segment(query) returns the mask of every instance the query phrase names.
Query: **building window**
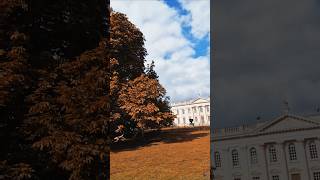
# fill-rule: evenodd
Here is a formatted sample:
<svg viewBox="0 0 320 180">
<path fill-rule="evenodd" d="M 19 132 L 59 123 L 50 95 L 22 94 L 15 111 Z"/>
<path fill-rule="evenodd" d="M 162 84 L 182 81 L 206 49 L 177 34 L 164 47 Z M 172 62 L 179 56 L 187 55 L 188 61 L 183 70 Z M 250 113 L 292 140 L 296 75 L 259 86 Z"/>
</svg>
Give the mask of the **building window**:
<svg viewBox="0 0 320 180">
<path fill-rule="evenodd" d="M 180 120 L 181 119 L 177 118 L 178 124 L 180 124 Z"/>
<path fill-rule="evenodd" d="M 190 108 L 188 108 L 188 113 L 190 113 Z"/>
<path fill-rule="evenodd" d="M 183 123 L 186 124 L 185 117 L 183 117 Z"/>
<path fill-rule="evenodd" d="M 280 180 L 279 175 L 273 175 L 272 178 L 272 180 Z"/>
<path fill-rule="evenodd" d="M 310 157 L 312 159 L 317 159 L 318 158 L 318 154 L 317 149 L 315 142 L 313 142 L 313 141 L 309 143 L 309 147 Z"/>
<path fill-rule="evenodd" d="M 182 114 L 185 114 L 185 110 L 183 108 L 182 110 Z"/>
<path fill-rule="evenodd" d="M 221 157 L 219 152 L 215 152 L 215 166 L 217 167 L 221 167 Z"/>
<path fill-rule="evenodd" d="M 196 116 L 195 118 L 195 122 L 198 122 L 198 118 Z"/>
<path fill-rule="evenodd" d="M 232 150 L 232 163 L 234 167 L 240 166 L 239 165 L 239 155 L 237 150 Z"/>
<path fill-rule="evenodd" d="M 250 152 L 251 164 L 256 164 L 258 161 L 257 157 L 257 153 L 256 148 L 252 147 L 250 150 Z"/>
<path fill-rule="evenodd" d="M 192 107 L 194 113 L 198 112 L 196 111 L 196 107 Z"/>
<path fill-rule="evenodd" d="M 207 112 L 211 111 L 209 110 L 209 106 L 206 106 L 206 107 Z"/>
<path fill-rule="evenodd" d="M 276 149 L 274 146 L 275 145 L 271 145 L 269 148 L 269 152 L 270 162 L 277 162 L 277 158 Z"/>
<path fill-rule="evenodd" d="M 177 108 L 177 115 L 179 115 L 179 110 Z"/>
<path fill-rule="evenodd" d="M 313 175 L 313 179 L 316 180 L 320 180 L 320 172 L 314 172 Z"/>
<path fill-rule="evenodd" d="M 202 106 L 199 106 L 199 112 L 203 112 L 203 110 Z"/>
<path fill-rule="evenodd" d="M 252 177 L 252 180 L 260 180 L 260 177 L 259 176 L 256 176 Z"/>
<path fill-rule="evenodd" d="M 201 116 L 201 123 L 204 124 L 204 116 Z"/>
<path fill-rule="evenodd" d="M 293 143 L 290 143 L 288 147 L 289 152 L 289 156 L 290 160 L 297 160 L 297 158 L 295 146 Z"/>
</svg>

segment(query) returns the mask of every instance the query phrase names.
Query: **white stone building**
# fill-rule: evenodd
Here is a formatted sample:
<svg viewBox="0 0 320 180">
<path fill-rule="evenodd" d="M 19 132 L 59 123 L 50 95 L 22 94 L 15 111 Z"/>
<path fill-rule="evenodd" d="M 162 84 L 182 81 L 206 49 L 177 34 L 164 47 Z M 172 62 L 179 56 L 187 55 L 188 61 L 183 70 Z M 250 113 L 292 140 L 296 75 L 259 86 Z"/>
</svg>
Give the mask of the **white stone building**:
<svg viewBox="0 0 320 180">
<path fill-rule="evenodd" d="M 210 126 L 210 97 L 208 98 L 199 98 L 194 100 L 183 102 L 171 104 L 171 109 L 173 113 L 177 116 L 174 121 L 174 125 L 177 126 L 190 126 L 190 119 L 193 119 L 194 126 Z"/>
<path fill-rule="evenodd" d="M 312 116 L 302 117 L 286 114 L 271 121 L 261 122 L 254 125 L 220 129 L 216 129 L 212 134 L 211 141 L 211 157 L 213 157 L 211 166 L 213 171 L 214 179 L 219 180 L 320 180 L 320 116 Z"/>
</svg>

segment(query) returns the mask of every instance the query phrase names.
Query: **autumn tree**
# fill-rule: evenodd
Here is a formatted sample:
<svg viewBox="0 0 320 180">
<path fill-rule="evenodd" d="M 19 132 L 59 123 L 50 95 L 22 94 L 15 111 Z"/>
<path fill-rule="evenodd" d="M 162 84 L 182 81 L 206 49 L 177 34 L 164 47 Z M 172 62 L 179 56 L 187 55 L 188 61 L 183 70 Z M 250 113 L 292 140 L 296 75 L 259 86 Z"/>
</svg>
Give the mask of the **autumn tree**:
<svg viewBox="0 0 320 180">
<path fill-rule="evenodd" d="M 169 107 L 168 97 L 166 96 L 166 92 L 162 85 L 159 83 L 158 76 L 154 69 L 154 62 L 153 62 L 145 68 L 145 57 L 147 54 L 144 44 L 144 37 L 140 30 L 135 25 L 130 22 L 124 14 L 112 11 L 110 21 L 110 46 L 111 69 L 113 73 L 110 90 L 111 94 L 111 121 L 112 135 L 116 141 L 134 135 L 140 131 L 143 133 L 145 129 L 154 128 L 158 128 L 171 125 L 174 117 Z"/>
<path fill-rule="evenodd" d="M 147 51 L 144 47 L 144 37 L 142 33 L 135 25 L 130 22 L 124 14 L 112 11 L 110 18 L 110 57 L 116 59 L 119 63 L 116 70 L 118 72 L 120 81 L 124 82 L 129 79 L 133 79 L 139 76 L 143 73 L 145 69 L 144 65 L 145 61 L 145 56 L 147 55 Z"/>
<path fill-rule="evenodd" d="M 26 99 L 29 109 L 24 122 L 23 132 L 28 138 L 28 142 L 32 143 L 32 148 L 47 158 L 49 167 L 67 179 L 108 179 L 109 149 L 108 135 L 109 131 L 108 125 L 110 112 L 109 87 L 110 70 L 107 50 L 109 42 L 108 31 L 108 21 L 107 2 L 102 0 L 86 1 L 34 1 L 30 4 L 33 8 L 30 14 L 34 17 L 31 37 L 38 33 L 39 38 L 32 39 L 31 63 L 35 69 L 38 77 L 35 81 L 34 90 Z"/>
<path fill-rule="evenodd" d="M 24 104 L 24 98 L 30 89 L 30 67 L 28 63 L 28 49 L 29 45 L 28 26 L 26 16 L 27 12 L 26 5 L 23 1 L 14 1 L 4 0 L 0 2 L 0 118 L 0 171 L 0 175 L 5 179 L 24 179 L 31 178 L 33 173 L 33 169 L 27 161 L 28 157 L 21 152 L 25 150 L 23 141 L 18 132 L 17 129 L 21 124 L 24 117 L 23 115 L 27 108 Z"/>
<path fill-rule="evenodd" d="M 44 151 L 50 154 L 51 160 L 61 168 L 71 173 L 69 179 L 89 179 L 93 178 L 98 179 L 106 177 L 107 160 L 109 153 L 108 138 L 109 102 L 108 90 L 109 86 L 108 75 L 109 63 L 106 59 L 105 50 L 105 44 L 103 41 L 100 46 L 95 49 L 83 53 L 78 57 L 55 68 L 50 74 L 43 74 L 44 79 L 39 81 L 37 90 L 27 98 L 27 102 L 31 104 L 26 124 L 25 132 L 33 143 L 33 147 L 40 151 Z"/>
<path fill-rule="evenodd" d="M 49 177 L 55 179 L 108 179 L 108 158 L 109 154 L 108 137 L 109 132 L 108 123 L 110 110 L 109 103 L 109 64 L 107 50 L 109 38 L 107 34 L 109 25 L 107 7 L 108 1 L 100 0 L 89 1 L 79 0 L 64 1 L 34 0 L 30 1 L 16 0 L 5 0 L 0 2 L 0 107 L 1 119 L 0 123 L 1 133 L 0 177 L 7 179 L 45 179 Z"/>
</svg>

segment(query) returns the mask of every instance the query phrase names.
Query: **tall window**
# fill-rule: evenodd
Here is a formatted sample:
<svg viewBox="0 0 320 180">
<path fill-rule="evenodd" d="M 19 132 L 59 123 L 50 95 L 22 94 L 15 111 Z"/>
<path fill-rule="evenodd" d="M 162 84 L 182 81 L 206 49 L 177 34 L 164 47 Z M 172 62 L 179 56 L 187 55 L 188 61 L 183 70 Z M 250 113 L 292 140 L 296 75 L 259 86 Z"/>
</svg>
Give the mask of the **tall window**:
<svg viewBox="0 0 320 180">
<path fill-rule="evenodd" d="M 196 116 L 195 118 L 195 122 L 198 122 L 198 118 Z"/>
<path fill-rule="evenodd" d="M 201 123 L 204 124 L 204 116 L 201 116 Z"/>
<path fill-rule="evenodd" d="M 183 123 L 186 124 L 185 117 L 183 117 Z"/>
<path fill-rule="evenodd" d="M 177 115 L 179 115 L 179 110 L 177 108 Z"/>
<path fill-rule="evenodd" d="M 196 107 L 192 107 L 194 113 L 198 112 L 196 111 Z"/>
<path fill-rule="evenodd" d="M 293 143 L 290 143 L 288 147 L 289 155 L 290 160 L 297 160 L 297 158 L 295 146 Z"/>
<path fill-rule="evenodd" d="M 209 111 L 209 106 L 206 106 L 206 109 L 208 113 Z"/>
<path fill-rule="evenodd" d="M 269 148 L 269 154 L 270 162 L 277 162 L 277 156 L 276 149 L 274 145 L 271 145 Z"/>
<path fill-rule="evenodd" d="M 190 113 L 190 108 L 188 108 L 188 113 Z"/>
<path fill-rule="evenodd" d="M 273 175 L 272 178 L 272 180 L 280 180 L 279 177 L 279 175 Z"/>
<path fill-rule="evenodd" d="M 215 152 L 215 166 L 217 167 L 221 167 L 221 157 L 219 152 Z"/>
<path fill-rule="evenodd" d="M 180 124 L 180 119 L 178 117 L 177 120 L 178 124 Z"/>
<path fill-rule="evenodd" d="M 314 172 L 313 175 L 313 179 L 316 180 L 320 180 L 320 172 Z"/>
<path fill-rule="evenodd" d="M 250 154 L 251 164 L 256 164 L 258 161 L 257 157 L 257 153 L 256 148 L 252 147 L 251 149 L 250 147 Z"/>
<path fill-rule="evenodd" d="M 234 167 L 240 166 L 239 165 L 239 155 L 237 150 L 232 150 L 232 162 Z"/>
<path fill-rule="evenodd" d="M 312 159 L 317 159 L 318 158 L 318 154 L 317 149 L 315 142 L 313 142 L 313 141 L 309 143 L 309 147 L 310 157 Z"/>
<path fill-rule="evenodd" d="M 203 110 L 202 106 L 199 106 L 199 112 L 203 112 Z"/>
</svg>

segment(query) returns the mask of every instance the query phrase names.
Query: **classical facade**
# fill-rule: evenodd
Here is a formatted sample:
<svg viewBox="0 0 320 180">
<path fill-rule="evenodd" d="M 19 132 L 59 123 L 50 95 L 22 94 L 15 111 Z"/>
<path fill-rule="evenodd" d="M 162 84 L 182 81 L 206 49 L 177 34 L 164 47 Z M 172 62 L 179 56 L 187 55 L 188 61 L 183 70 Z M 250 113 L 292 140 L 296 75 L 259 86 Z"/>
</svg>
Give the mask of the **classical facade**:
<svg viewBox="0 0 320 180">
<path fill-rule="evenodd" d="M 183 102 L 171 104 L 171 109 L 172 111 L 176 116 L 174 123 L 175 126 L 191 126 L 190 121 L 191 118 L 194 125 L 195 126 L 209 126 L 210 124 L 210 97 L 208 98 L 199 98 L 194 100 Z"/>
<path fill-rule="evenodd" d="M 262 122 L 252 125 L 231 128 L 217 129 L 212 133 L 211 144 L 211 157 L 213 157 L 211 166 L 214 174 L 214 179 L 219 180 L 320 180 L 320 116 L 311 116 L 303 117 L 287 114 L 270 121 Z"/>
</svg>

